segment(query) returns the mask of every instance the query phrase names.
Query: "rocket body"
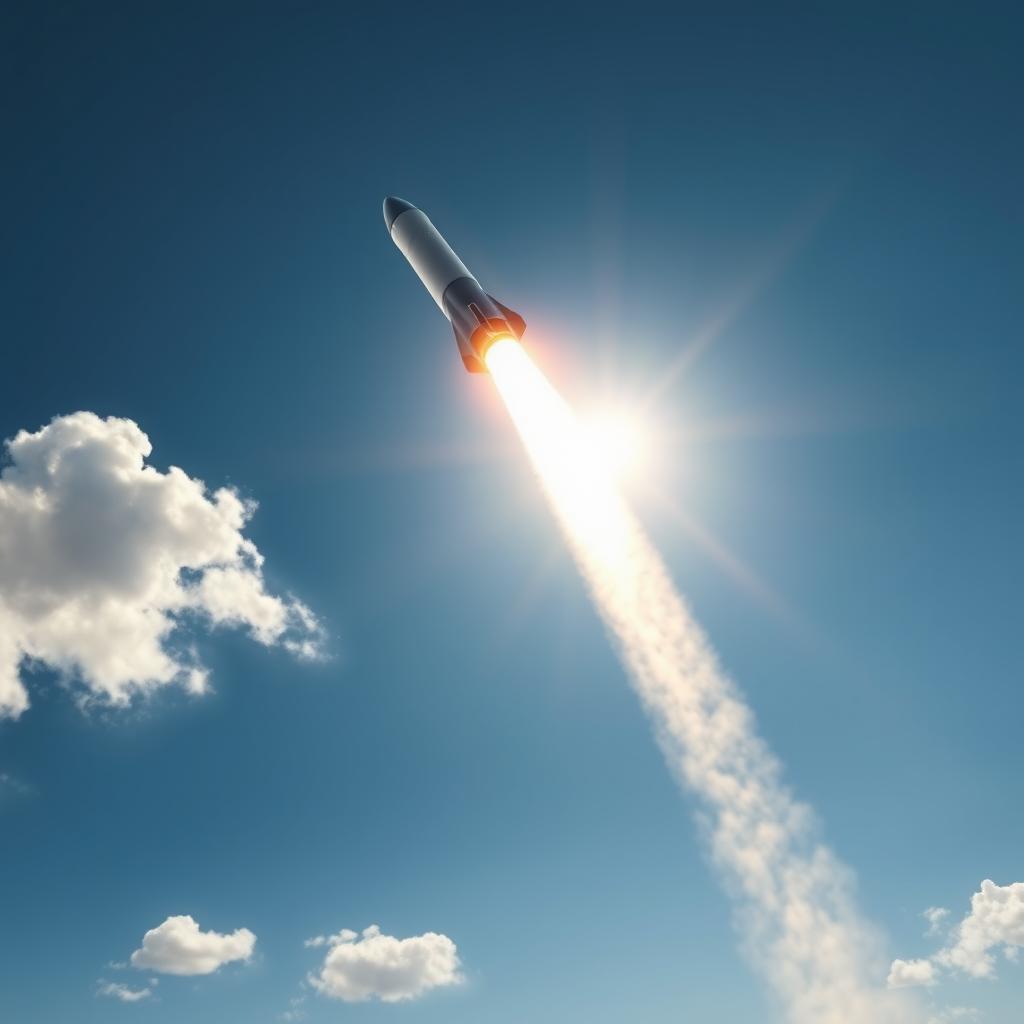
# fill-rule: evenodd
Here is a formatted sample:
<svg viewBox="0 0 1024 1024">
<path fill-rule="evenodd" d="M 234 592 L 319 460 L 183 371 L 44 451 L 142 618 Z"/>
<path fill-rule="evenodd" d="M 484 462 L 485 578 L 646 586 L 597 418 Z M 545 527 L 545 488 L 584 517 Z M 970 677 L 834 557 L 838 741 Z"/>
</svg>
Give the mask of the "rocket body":
<svg viewBox="0 0 1024 1024">
<path fill-rule="evenodd" d="M 526 323 L 518 314 L 504 306 L 483 290 L 479 283 L 422 211 L 397 197 L 388 197 L 384 202 L 384 218 L 391 236 L 441 310 L 452 324 L 460 354 L 468 372 L 486 372 L 484 357 L 490 344 L 499 337 L 522 337 Z"/>
</svg>

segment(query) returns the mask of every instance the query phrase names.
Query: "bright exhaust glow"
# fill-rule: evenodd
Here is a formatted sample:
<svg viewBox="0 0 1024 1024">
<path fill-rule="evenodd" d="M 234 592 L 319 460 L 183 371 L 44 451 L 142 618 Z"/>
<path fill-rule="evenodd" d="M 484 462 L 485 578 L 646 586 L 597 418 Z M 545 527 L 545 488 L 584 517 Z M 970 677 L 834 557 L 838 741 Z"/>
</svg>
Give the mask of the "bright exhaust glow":
<svg viewBox="0 0 1024 1024">
<path fill-rule="evenodd" d="M 597 608 L 655 728 L 670 769 L 697 798 L 711 856 L 739 910 L 737 917 L 745 952 L 774 989 L 791 1024 L 914 1024 L 922 1019 L 920 1009 L 904 994 L 883 991 L 886 964 L 871 929 L 861 921 L 851 901 L 849 873 L 818 840 L 811 810 L 796 802 L 781 782 L 779 765 L 757 734 L 752 713 L 720 667 L 716 657 L 671 580 L 662 561 L 620 495 L 604 454 L 520 345 L 511 339 L 494 343 L 485 361 L 505 402 Z"/>
<path fill-rule="evenodd" d="M 593 445 L 587 430 L 578 422 L 567 404 L 545 378 L 518 342 L 509 339 L 496 342 L 487 352 L 486 363 L 564 527 L 571 527 L 574 535 L 597 560 L 609 565 L 624 557 L 626 536 L 611 477 L 602 467 L 600 449 Z"/>
</svg>

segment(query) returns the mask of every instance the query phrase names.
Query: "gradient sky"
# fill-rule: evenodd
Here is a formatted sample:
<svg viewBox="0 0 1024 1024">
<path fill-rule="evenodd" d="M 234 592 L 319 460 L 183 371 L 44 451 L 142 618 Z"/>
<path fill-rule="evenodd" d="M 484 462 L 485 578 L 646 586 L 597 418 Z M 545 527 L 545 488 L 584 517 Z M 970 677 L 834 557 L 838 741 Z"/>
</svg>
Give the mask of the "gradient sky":
<svg viewBox="0 0 1024 1024">
<path fill-rule="evenodd" d="M 124 711 L 81 710 L 51 671 L 31 671 L 32 709 L 0 730 L 0 1018 L 13 1024 L 276 1021 L 322 957 L 304 938 L 375 923 L 398 937 L 438 930 L 457 942 L 467 983 L 400 1006 L 305 999 L 308 1021 L 732 1023 L 770 1019 L 769 1002 L 748 969 L 686 803 L 671 781 L 487 379 L 464 374 L 448 327 L 385 233 L 379 203 L 392 192 L 424 208 L 491 292 L 527 317 L 532 353 L 574 404 L 632 408 L 651 422 L 653 464 L 634 503 L 800 794 L 820 812 L 829 842 L 857 874 L 860 904 L 901 958 L 935 952 L 920 913 L 938 904 L 960 919 L 983 878 L 1006 885 L 1024 878 L 1020 663 L 1024 260 L 1021 22 L 1010 6 L 862 5 L 847 11 L 721 7 L 385 6 L 25 4 L 0 16 L 4 364 L 0 388 L 0 436 L 82 409 L 135 419 L 155 445 L 152 460 L 259 501 L 250 529 L 275 592 L 298 594 L 327 627 L 331 659 L 309 666 L 227 629 L 194 634 L 215 692 L 195 699 L 172 687 Z M 97 978 L 137 985 L 145 976 L 107 967 L 138 948 L 144 932 L 177 913 L 222 932 L 245 925 L 259 936 L 253 961 L 206 977 L 161 979 L 157 998 L 129 1006 L 96 996 Z M 938 1006 L 977 1006 L 989 1024 L 1016 1024 L 1024 997 L 1024 966 L 1004 962 L 997 982 L 948 979 L 928 997 Z"/>
</svg>

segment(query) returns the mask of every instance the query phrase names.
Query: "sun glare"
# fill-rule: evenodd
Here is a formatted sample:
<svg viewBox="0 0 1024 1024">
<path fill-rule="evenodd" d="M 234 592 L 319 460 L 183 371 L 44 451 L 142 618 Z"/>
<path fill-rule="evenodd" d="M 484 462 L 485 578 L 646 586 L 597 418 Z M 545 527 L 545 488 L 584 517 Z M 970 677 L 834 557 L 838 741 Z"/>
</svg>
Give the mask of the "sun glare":
<svg viewBox="0 0 1024 1024">
<path fill-rule="evenodd" d="M 502 339 L 493 344 L 486 354 L 486 363 L 544 486 L 548 492 L 565 528 L 606 564 L 615 564 L 622 556 L 628 530 L 623 507 L 616 485 L 616 461 L 591 428 L 577 419 L 572 410 L 542 374 L 519 343 L 511 339 Z"/>
<path fill-rule="evenodd" d="M 581 427 L 590 447 L 600 454 L 608 472 L 617 480 L 624 484 L 638 477 L 648 466 L 651 452 L 650 438 L 639 420 L 622 411 L 604 411 L 590 416 L 584 416 L 581 421 Z"/>
</svg>

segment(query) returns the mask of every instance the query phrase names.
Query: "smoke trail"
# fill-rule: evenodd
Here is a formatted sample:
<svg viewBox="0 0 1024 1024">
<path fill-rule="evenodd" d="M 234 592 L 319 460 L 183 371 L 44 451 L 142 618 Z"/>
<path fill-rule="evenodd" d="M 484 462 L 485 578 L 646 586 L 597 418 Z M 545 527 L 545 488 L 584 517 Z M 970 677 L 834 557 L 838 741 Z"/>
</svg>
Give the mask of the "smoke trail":
<svg viewBox="0 0 1024 1024">
<path fill-rule="evenodd" d="M 921 1019 L 918 1010 L 900 994 L 882 991 L 885 969 L 874 933 L 858 916 L 852 902 L 850 874 L 818 840 L 811 810 L 795 800 L 781 781 L 779 764 L 756 732 L 752 713 L 727 677 L 655 551 L 577 426 L 571 410 L 516 343 L 502 340 L 489 349 L 488 364 L 593 599 L 655 728 L 664 756 L 680 781 L 697 796 L 712 859 L 736 903 L 745 952 L 779 997 L 791 1024 L 910 1024 Z"/>
</svg>

